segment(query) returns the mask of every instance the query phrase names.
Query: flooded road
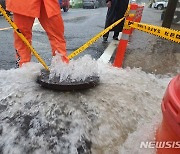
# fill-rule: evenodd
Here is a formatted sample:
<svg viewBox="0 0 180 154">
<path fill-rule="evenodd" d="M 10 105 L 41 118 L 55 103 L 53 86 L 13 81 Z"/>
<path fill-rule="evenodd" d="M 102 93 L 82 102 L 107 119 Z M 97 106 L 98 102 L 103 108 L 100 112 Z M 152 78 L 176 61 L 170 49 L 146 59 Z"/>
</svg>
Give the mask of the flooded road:
<svg viewBox="0 0 180 154">
<path fill-rule="evenodd" d="M 151 154 L 155 153 L 155 149 L 141 149 L 139 144 L 143 141 L 150 141 L 154 140 L 154 135 L 158 125 L 161 121 L 161 101 L 167 86 L 173 75 L 177 73 L 179 69 L 179 46 L 170 43 L 145 33 L 135 31 L 130 40 L 124 65 L 124 69 L 113 68 L 110 64 L 106 64 L 96 61 L 100 78 L 100 83 L 98 86 L 88 90 L 79 92 L 56 92 L 41 88 L 36 82 L 36 78 L 42 68 L 40 64 L 34 63 L 30 63 L 19 69 L 0 70 L 0 153 L 5 154 L 74 154 L 142 154 Z M 68 44 L 69 52 L 87 40 L 81 39 L 92 36 L 104 28 L 104 18 L 100 19 L 100 24 L 92 28 L 95 33 L 85 34 L 90 30 L 83 27 L 89 23 L 93 24 L 92 15 L 85 23 L 81 20 L 85 18 L 77 18 L 83 23 L 80 27 L 75 20 L 66 19 L 67 28 L 69 28 L 67 39 L 70 43 Z M 50 50 L 46 39 L 42 39 L 38 42 L 38 38 L 42 38 L 45 32 L 38 31 L 34 44 L 40 53 L 50 61 L 50 52 L 46 53 L 45 49 Z M 154 12 L 147 8 L 144 13 L 149 16 L 144 16 L 142 21 L 147 23 L 147 18 L 150 24 L 160 25 L 160 20 L 153 14 L 161 12 Z M 103 51 L 96 50 L 104 48 L 100 40 L 95 45 L 83 54 L 92 53 L 98 57 Z M 84 29 L 85 31 L 79 35 L 73 32 L 73 27 L 80 28 L 77 33 Z M 86 66 L 82 65 L 81 70 L 87 69 Z M 74 26 L 69 23 L 75 22 Z M 91 60 L 87 61 L 91 64 Z"/>
<path fill-rule="evenodd" d="M 115 154 L 119 153 L 125 154 L 132 153 L 153 153 L 154 149 L 139 149 L 140 141 L 154 140 L 154 134 L 158 124 L 161 120 L 161 113 L 160 106 L 162 97 L 170 78 L 160 78 L 154 75 L 146 73 L 136 68 L 132 69 L 128 68 L 124 69 L 119 69 L 97 62 L 100 79 L 100 85 L 92 89 L 80 92 L 54 92 L 49 90 L 43 89 L 35 82 L 36 78 L 39 73 L 41 68 L 40 64 L 32 63 L 25 66 L 21 69 L 3 70 L 0 71 L 0 138 L 0 151 L 4 154 L 20 154 L 24 153 L 29 154 L 33 153 L 36 154 L 42 153 L 67 154 L 104 154 L 108 153 Z"/>
</svg>

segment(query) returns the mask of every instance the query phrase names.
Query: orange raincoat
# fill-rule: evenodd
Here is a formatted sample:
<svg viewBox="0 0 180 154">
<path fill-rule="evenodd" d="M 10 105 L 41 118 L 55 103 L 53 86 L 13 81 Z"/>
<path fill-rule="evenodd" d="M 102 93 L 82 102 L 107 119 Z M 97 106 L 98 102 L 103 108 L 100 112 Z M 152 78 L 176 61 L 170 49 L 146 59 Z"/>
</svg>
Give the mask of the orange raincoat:
<svg viewBox="0 0 180 154">
<path fill-rule="evenodd" d="M 6 9 L 12 12 L 13 12 L 14 17 L 14 21 L 20 30 L 28 40 L 31 44 L 32 40 L 32 28 L 34 21 L 36 17 L 39 19 L 40 23 L 45 30 L 49 38 L 52 50 L 52 54 L 54 57 L 56 51 L 62 54 L 63 58 L 64 61 L 68 61 L 67 57 L 66 56 L 66 43 L 64 37 L 64 24 L 61 15 L 60 7 L 58 1 L 59 0 L 6 0 Z M 19 62 L 17 64 L 21 66 L 22 64 L 30 61 L 31 59 L 31 53 L 30 49 L 26 46 L 18 36 L 15 32 L 14 35 L 15 40 L 14 43 L 16 51 L 17 62 Z"/>
</svg>

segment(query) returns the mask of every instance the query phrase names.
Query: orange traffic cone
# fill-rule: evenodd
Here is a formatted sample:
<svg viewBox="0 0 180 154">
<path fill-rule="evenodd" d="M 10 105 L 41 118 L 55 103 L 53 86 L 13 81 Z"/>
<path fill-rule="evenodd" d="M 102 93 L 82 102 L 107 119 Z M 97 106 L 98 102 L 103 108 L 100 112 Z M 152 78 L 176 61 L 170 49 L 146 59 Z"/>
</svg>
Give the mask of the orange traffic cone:
<svg viewBox="0 0 180 154">
<path fill-rule="evenodd" d="M 138 9 L 137 7 L 136 13 L 135 22 L 141 22 L 143 12 L 144 8 L 144 6 L 138 6 Z"/>
<path fill-rule="evenodd" d="M 123 29 L 121 38 L 118 45 L 115 58 L 114 61 L 113 66 L 118 67 L 122 67 L 123 62 L 125 53 L 126 51 L 127 46 L 129 38 L 130 33 L 131 33 L 130 29 Z"/>
<path fill-rule="evenodd" d="M 125 53 L 126 51 L 127 46 L 129 38 L 129 37 L 132 33 L 132 28 L 131 28 L 125 24 L 123 28 L 122 35 L 120 40 L 116 51 L 116 55 L 114 61 L 113 66 L 118 67 L 122 67 L 123 62 Z M 126 20 L 132 21 L 134 20 L 136 15 L 135 12 L 136 14 L 136 10 L 138 7 L 139 6 L 135 3 L 134 3 L 130 5 L 130 9 L 128 13 L 128 17 L 127 15 Z"/>
</svg>

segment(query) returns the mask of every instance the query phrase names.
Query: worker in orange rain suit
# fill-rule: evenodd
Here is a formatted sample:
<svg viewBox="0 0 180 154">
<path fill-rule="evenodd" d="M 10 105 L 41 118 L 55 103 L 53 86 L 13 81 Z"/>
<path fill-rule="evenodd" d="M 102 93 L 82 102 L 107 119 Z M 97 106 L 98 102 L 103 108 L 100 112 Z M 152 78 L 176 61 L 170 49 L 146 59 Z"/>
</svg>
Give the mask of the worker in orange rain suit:
<svg viewBox="0 0 180 154">
<path fill-rule="evenodd" d="M 12 12 L 13 12 L 14 22 L 30 43 L 32 42 L 32 28 L 35 18 L 37 17 L 40 23 L 46 32 L 48 36 L 51 46 L 52 50 L 52 54 L 54 57 L 56 51 L 62 55 L 62 59 L 65 63 L 69 61 L 66 55 L 66 42 L 64 38 L 64 25 L 63 20 L 61 16 L 60 7 L 58 1 L 59 0 L 6 0 L 6 9 Z M 31 58 L 31 53 L 30 49 L 26 46 L 16 33 L 14 31 L 14 44 L 16 51 L 17 64 L 21 67 L 23 63 L 30 62 Z"/>
</svg>

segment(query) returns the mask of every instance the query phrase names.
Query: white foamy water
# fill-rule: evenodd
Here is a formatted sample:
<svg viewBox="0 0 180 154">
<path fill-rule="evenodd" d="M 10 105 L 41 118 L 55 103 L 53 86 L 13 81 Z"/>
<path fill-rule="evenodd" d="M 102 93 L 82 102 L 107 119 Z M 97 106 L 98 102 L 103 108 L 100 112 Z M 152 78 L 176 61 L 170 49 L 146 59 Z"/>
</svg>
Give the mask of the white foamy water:
<svg viewBox="0 0 180 154">
<path fill-rule="evenodd" d="M 158 77 L 154 75 L 143 72 L 139 69 L 118 69 L 111 66 L 100 63 L 91 60 L 86 63 L 98 65 L 98 71 L 100 78 L 100 85 L 89 90 L 78 92 L 55 92 L 41 88 L 35 81 L 37 76 L 42 68 L 41 64 L 29 63 L 20 69 L 4 70 L 0 70 L 0 153 L 7 154 L 41 154 L 39 153 L 48 154 L 54 153 L 57 154 L 88 154 L 91 152 L 94 154 L 135 154 L 154 153 L 154 149 L 140 149 L 140 141 L 146 141 L 153 140 L 155 131 L 159 122 L 161 122 L 161 101 L 168 83 L 171 78 L 165 77 Z M 78 63 L 77 60 L 71 63 Z M 83 59 L 78 60 L 83 62 Z"/>
<path fill-rule="evenodd" d="M 49 78 L 50 80 L 53 79 L 54 76 L 59 77 L 59 81 L 61 82 L 67 79 L 68 78 L 72 80 L 73 81 L 84 81 L 87 77 L 91 76 L 98 75 L 98 66 L 97 62 L 93 59 L 92 59 L 90 55 L 85 55 L 84 57 L 77 59 L 79 60 L 74 60 L 72 59 L 68 64 L 64 63 L 61 59 L 61 55 L 58 53 L 55 54 L 57 55 L 53 57 L 52 60 L 50 68 L 50 74 Z"/>
</svg>

